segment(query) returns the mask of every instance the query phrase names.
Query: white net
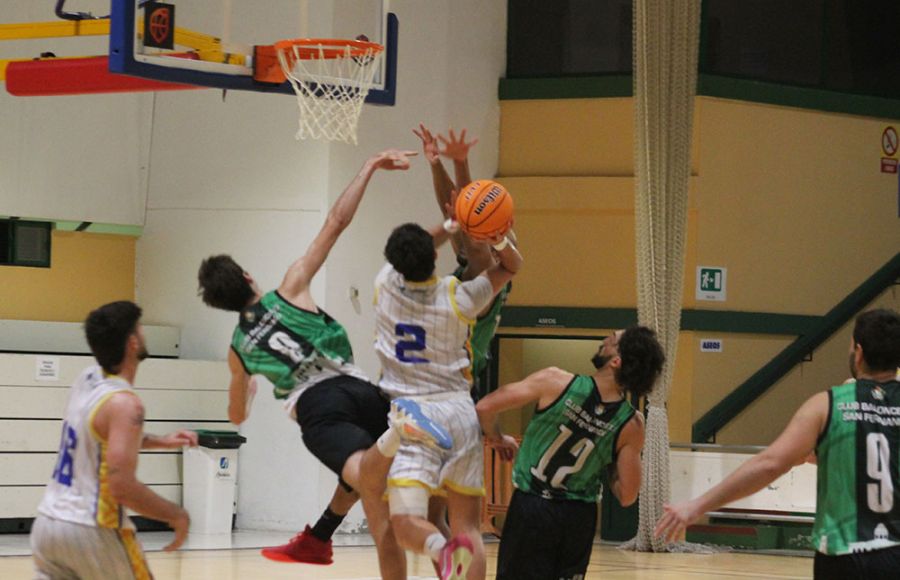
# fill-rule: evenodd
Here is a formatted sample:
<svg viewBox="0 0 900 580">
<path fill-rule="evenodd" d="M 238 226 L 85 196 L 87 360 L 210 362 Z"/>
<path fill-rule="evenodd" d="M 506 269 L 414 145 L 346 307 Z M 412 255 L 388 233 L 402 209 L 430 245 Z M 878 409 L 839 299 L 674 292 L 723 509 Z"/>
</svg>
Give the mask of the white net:
<svg viewBox="0 0 900 580">
<path fill-rule="evenodd" d="M 625 547 L 644 551 L 664 551 L 672 548 L 653 536 L 653 530 L 670 495 L 669 443 L 666 404 L 672 379 L 680 325 L 693 110 L 697 71 L 700 0 L 634 0 L 634 67 L 637 282 L 639 322 L 656 330 L 668 358 L 663 373 L 648 400 L 646 443 L 642 460 L 643 479 L 641 484 L 638 535 Z"/>
<path fill-rule="evenodd" d="M 321 139 L 357 144 L 357 125 L 364 101 L 372 86 L 375 73 L 381 60 L 382 48 L 378 46 L 364 48 L 348 45 L 341 48 L 322 44 L 291 45 L 286 47 L 277 46 L 278 59 L 296 94 L 299 108 L 299 127 L 296 139 Z"/>
</svg>

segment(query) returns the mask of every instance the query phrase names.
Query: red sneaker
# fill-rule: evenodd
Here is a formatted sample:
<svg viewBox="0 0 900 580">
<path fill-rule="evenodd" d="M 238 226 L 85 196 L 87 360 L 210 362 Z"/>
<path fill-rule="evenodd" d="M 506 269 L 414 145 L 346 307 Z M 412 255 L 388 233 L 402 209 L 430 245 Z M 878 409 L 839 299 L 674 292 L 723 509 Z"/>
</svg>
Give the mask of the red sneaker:
<svg viewBox="0 0 900 580">
<path fill-rule="evenodd" d="M 470 539 L 464 535 L 458 535 L 453 538 L 442 548 L 438 562 L 441 580 L 465 580 L 467 572 L 473 559 L 474 547 Z"/>
<path fill-rule="evenodd" d="M 311 535 L 311 528 L 307 525 L 303 532 L 299 533 L 286 545 L 262 549 L 261 554 L 268 559 L 283 562 L 294 562 L 325 565 L 333 564 L 332 540 L 325 542 Z"/>
</svg>

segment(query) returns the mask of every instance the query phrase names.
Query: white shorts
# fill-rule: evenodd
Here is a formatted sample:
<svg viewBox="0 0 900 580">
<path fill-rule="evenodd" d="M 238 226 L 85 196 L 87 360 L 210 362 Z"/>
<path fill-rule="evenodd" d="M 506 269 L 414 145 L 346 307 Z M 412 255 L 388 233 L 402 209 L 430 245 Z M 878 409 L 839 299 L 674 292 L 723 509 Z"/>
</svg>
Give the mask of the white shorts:
<svg viewBox="0 0 900 580">
<path fill-rule="evenodd" d="M 467 392 L 448 400 L 430 401 L 426 399 L 415 399 L 424 414 L 447 430 L 453 438 L 453 447 L 449 450 L 435 449 L 417 444 L 402 444 L 394 459 L 388 477 L 388 487 L 404 487 L 417 486 L 425 488 L 432 494 L 445 495 L 447 489 L 460 494 L 474 496 L 484 496 L 484 456 L 482 435 L 474 404 Z"/>
<path fill-rule="evenodd" d="M 50 518 L 40 514 L 34 521 L 30 538 L 35 568 L 35 578 L 59 580 L 64 579 L 92 580 L 133 578 L 139 580 L 152 578 L 141 547 L 135 536 L 134 530 L 93 527 Z"/>
</svg>

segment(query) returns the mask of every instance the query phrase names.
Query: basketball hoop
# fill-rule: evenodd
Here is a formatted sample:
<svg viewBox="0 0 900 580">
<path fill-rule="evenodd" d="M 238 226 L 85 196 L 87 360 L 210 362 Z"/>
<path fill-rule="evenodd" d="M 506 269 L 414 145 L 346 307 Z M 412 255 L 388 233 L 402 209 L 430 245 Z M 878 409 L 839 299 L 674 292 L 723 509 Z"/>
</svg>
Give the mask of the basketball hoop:
<svg viewBox="0 0 900 580">
<path fill-rule="evenodd" d="M 296 93 L 299 107 L 299 129 L 296 135 L 297 139 L 313 138 L 357 143 L 357 124 L 363 103 L 373 83 L 374 75 L 383 52 L 383 45 L 361 40 L 320 39 L 296 39 L 279 41 L 274 46 L 281 68 Z"/>
</svg>

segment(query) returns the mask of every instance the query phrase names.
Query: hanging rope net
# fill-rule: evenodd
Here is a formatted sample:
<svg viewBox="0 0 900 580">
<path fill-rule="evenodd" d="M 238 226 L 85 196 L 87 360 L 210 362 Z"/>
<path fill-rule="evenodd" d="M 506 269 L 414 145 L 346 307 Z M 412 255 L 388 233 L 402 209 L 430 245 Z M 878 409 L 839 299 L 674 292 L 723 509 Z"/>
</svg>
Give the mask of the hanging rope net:
<svg viewBox="0 0 900 580">
<path fill-rule="evenodd" d="M 642 551 L 698 551 L 690 546 L 669 545 L 653 537 L 653 529 L 670 497 L 669 437 L 666 407 L 676 356 L 681 314 L 691 140 L 699 38 L 700 0 L 634 0 L 634 72 L 637 282 L 639 323 L 655 329 L 667 356 L 667 363 L 657 384 L 649 396 L 637 536 L 622 547 Z"/>
<path fill-rule="evenodd" d="M 296 93 L 299 110 L 299 128 L 295 138 L 300 139 L 308 138 L 357 143 L 357 124 L 366 97 L 370 89 L 384 49 L 381 45 L 360 40 L 320 39 L 297 39 L 277 42 L 274 46 L 283 71 Z"/>
</svg>

